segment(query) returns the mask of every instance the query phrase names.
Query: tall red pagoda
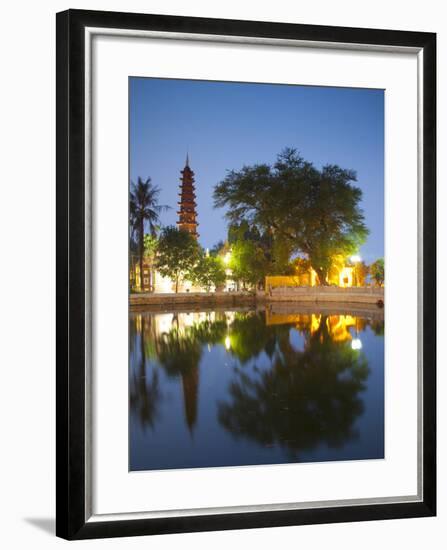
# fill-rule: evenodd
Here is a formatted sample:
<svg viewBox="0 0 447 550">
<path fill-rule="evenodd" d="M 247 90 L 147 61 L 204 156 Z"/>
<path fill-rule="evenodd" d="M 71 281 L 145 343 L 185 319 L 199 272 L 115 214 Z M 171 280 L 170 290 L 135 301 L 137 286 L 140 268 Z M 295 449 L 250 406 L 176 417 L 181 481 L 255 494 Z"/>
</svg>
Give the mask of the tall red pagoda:
<svg viewBox="0 0 447 550">
<path fill-rule="evenodd" d="M 195 199 L 194 174 L 189 165 L 189 157 L 187 154 L 185 168 L 181 171 L 182 177 L 179 179 L 181 180 L 180 189 L 179 211 L 177 213 L 179 217 L 177 224 L 178 228 L 188 232 L 196 238 L 198 238 L 197 227 L 198 226 L 197 219 L 196 204 Z"/>
</svg>

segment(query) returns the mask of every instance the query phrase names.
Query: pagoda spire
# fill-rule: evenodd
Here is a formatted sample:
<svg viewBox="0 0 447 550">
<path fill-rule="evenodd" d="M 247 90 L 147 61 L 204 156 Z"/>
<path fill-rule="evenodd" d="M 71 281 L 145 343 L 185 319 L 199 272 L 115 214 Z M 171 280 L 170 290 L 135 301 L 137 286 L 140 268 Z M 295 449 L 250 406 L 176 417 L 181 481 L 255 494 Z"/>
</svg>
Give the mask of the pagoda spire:
<svg viewBox="0 0 447 550">
<path fill-rule="evenodd" d="M 197 219 L 196 205 L 195 198 L 194 174 L 189 165 L 189 154 L 187 151 L 185 166 L 181 172 L 180 185 L 180 201 L 178 202 L 179 206 L 177 226 L 180 230 L 186 231 L 198 239 L 197 226 L 198 226 Z"/>
</svg>

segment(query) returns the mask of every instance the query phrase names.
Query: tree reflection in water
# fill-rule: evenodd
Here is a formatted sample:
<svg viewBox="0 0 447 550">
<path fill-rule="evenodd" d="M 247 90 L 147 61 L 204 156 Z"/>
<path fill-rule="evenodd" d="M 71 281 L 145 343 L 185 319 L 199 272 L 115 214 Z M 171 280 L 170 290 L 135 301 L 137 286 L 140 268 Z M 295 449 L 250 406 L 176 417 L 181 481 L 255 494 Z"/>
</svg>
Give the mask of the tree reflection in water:
<svg viewBox="0 0 447 550">
<path fill-rule="evenodd" d="M 229 342 L 228 351 L 233 356 L 243 365 L 257 357 L 264 351 L 272 359 L 277 342 L 278 334 L 285 331 L 289 333 L 289 327 L 268 326 L 266 322 L 265 315 L 262 313 L 249 312 L 251 313 L 240 313 L 235 315 L 234 319 L 229 328 L 228 333 Z"/>
<path fill-rule="evenodd" d="M 156 315 L 144 314 L 134 315 L 131 324 L 130 340 L 131 344 L 131 355 L 138 337 L 141 344 L 141 356 L 139 372 L 133 373 L 130 398 L 130 409 L 138 413 L 142 423 L 151 425 L 156 415 L 157 404 L 161 396 L 159 390 L 157 370 L 153 370 L 151 383 L 147 381 L 145 372 L 146 356 L 157 361 L 164 369 L 169 378 L 181 378 L 183 397 L 185 422 L 191 434 L 197 421 L 197 413 L 199 378 L 199 365 L 202 355 L 204 344 L 217 344 L 223 340 L 227 325 L 224 312 L 213 315 L 213 320 L 207 318 L 191 325 L 185 323 L 186 314 L 170 314 L 169 325 L 161 328 L 157 323 Z"/>
<path fill-rule="evenodd" d="M 149 377 L 147 373 L 146 357 L 152 353 L 147 349 L 151 342 L 150 335 L 151 334 L 150 327 L 153 318 L 139 315 L 131 321 L 129 330 L 130 354 L 134 356 L 139 356 L 136 367 L 131 372 L 129 388 L 129 406 L 137 415 L 142 426 L 153 428 L 158 415 L 159 405 L 162 397 L 159 380 L 159 373 L 153 368 Z M 139 350 L 136 349 L 139 343 Z"/>
<path fill-rule="evenodd" d="M 358 393 L 364 390 L 369 371 L 366 359 L 361 352 L 352 349 L 350 340 L 335 341 L 330 330 L 330 317 L 320 316 L 317 330 L 306 330 L 304 351 L 296 351 L 290 343 L 289 330 L 279 330 L 271 370 L 247 373 L 244 369 L 237 369 L 229 388 L 230 401 L 218 403 L 218 414 L 220 423 L 236 437 L 247 437 L 265 446 L 281 445 L 294 454 L 302 450 L 308 450 L 323 442 L 332 447 L 337 447 L 358 436 L 353 426 L 355 420 L 362 412 L 364 407 Z"/>
<path fill-rule="evenodd" d="M 199 366 L 204 344 L 215 344 L 222 340 L 227 325 L 225 321 L 219 320 L 213 322 L 208 319 L 199 323 L 184 327 L 180 325 L 178 315 L 174 314 L 172 321 L 173 325 L 172 330 L 159 336 L 155 340 L 158 360 L 170 377 L 181 377 L 182 383 L 185 420 L 191 434 L 197 421 L 197 412 L 199 377 Z"/>
<path fill-rule="evenodd" d="M 216 401 L 218 424 L 236 439 L 248 439 L 266 448 L 278 446 L 284 449 L 292 458 L 323 443 L 329 447 L 336 448 L 357 437 L 355 422 L 363 410 L 361 392 L 365 389 L 369 371 L 365 354 L 351 346 L 353 334 L 363 330 L 368 324 L 376 335 L 383 335 L 383 319 L 367 320 L 347 315 L 325 315 L 297 314 L 290 316 L 272 315 L 264 311 L 234 312 L 215 311 L 206 313 L 137 314 L 131 315 L 130 332 L 131 373 L 130 378 L 130 406 L 142 425 L 152 427 L 156 424 L 163 396 L 160 386 L 160 374 L 157 369 L 162 368 L 168 377 L 181 379 L 184 421 L 191 435 L 196 425 L 198 416 L 200 366 L 203 352 L 211 347 L 221 347 L 233 361 L 234 369 L 229 375 L 226 397 Z M 304 345 L 298 350 L 291 342 L 291 329 L 300 332 Z"/>
</svg>

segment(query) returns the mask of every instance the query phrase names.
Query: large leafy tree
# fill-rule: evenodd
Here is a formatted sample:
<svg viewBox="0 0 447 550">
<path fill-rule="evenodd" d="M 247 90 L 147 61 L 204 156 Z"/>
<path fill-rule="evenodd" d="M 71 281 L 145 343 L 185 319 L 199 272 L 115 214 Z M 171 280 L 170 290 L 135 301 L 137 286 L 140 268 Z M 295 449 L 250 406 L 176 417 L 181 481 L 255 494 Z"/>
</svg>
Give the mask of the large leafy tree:
<svg viewBox="0 0 447 550">
<path fill-rule="evenodd" d="M 151 236 L 155 237 L 160 220 L 159 216 L 161 212 L 169 207 L 158 203 L 160 189 L 152 183 L 151 178 L 147 178 L 145 181 L 139 177 L 136 184 L 132 182 L 131 186 L 129 207 L 130 225 L 131 233 L 130 237 L 132 242 L 136 234 L 137 240 L 138 251 L 140 266 L 140 276 L 142 281 L 143 271 L 144 249 L 145 248 L 144 237 L 146 228 Z"/>
<path fill-rule="evenodd" d="M 264 277 L 270 264 L 270 244 L 267 239 L 264 239 L 256 227 L 250 228 L 248 223 L 245 221 L 238 225 L 236 224 L 230 225 L 228 232 L 228 242 L 231 248 L 231 253 L 229 267 L 232 272 L 232 278 L 245 286 L 246 284 L 250 285 L 257 285 Z"/>
<path fill-rule="evenodd" d="M 232 278 L 242 284 L 243 286 L 248 285 L 250 286 L 258 284 L 265 274 L 267 263 L 265 258 L 262 252 L 253 241 L 239 239 L 233 243 L 231 250 L 231 259 L 229 264 L 232 274 Z"/>
<path fill-rule="evenodd" d="M 178 286 L 180 281 L 185 278 L 191 278 L 192 273 L 199 259 L 200 249 L 196 239 L 189 233 L 183 230 L 180 230 L 173 226 L 168 226 L 163 229 L 160 236 L 157 249 L 156 265 L 160 273 L 164 276 L 170 277 L 175 283 L 175 292 L 178 293 Z"/>
<path fill-rule="evenodd" d="M 293 149 L 288 148 L 281 153 L 273 166 L 265 164 L 244 167 L 238 171 L 230 171 L 224 180 L 215 186 L 214 195 L 215 207 L 227 207 L 227 218 L 233 225 L 245 222 L 261 231 L 270 234 L 273 242 L 278 246 L 288 248 L 291 253 L 305 254 L 318 275 L 321 284 L 327 284 L 327 277 L 334 255 L 347 256 L 354 253 L 366 238 L 368 231 L 364 223 L 363 213 L 359 206 L 362 195 L 361 190 L 355 186 L 356 176 L 355 171 L 343 169 L 335 165 L 328 165 L 319 170 L 311 163 L 306 161 Z"/>
</svg>

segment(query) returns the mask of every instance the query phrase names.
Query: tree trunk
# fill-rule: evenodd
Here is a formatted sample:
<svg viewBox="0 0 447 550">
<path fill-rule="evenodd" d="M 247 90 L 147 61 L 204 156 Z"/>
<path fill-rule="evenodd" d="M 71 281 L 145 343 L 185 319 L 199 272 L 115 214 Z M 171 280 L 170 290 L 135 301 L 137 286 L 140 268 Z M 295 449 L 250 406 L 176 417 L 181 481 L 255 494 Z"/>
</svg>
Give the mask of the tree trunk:
<svg viewBox="0 0 447 550">
<path fill-rule="evenodd" d="M 139 232 L 139 245 L 140 267 L 140 290 L 143 291 L 144 289 L 144 276 L 143 272 L 144 256 L 144 223 L 143 219 L 140 223 Z"/>
<path fill-rule="evenodd" d="M 178 293 L 178 286 L 179 278 L 177 275 L 175 282 L 176 280 L 175 285 L 175 293 Z"/>
<path fill-rule="evenodd" d="M 327 282 L 328 270 L 327 270 L 323 268 L 318 268 L 316 271 L 317 273 L 320 285 L 321 286 L 328 286 L 329 283 Z"/>
</svg>

